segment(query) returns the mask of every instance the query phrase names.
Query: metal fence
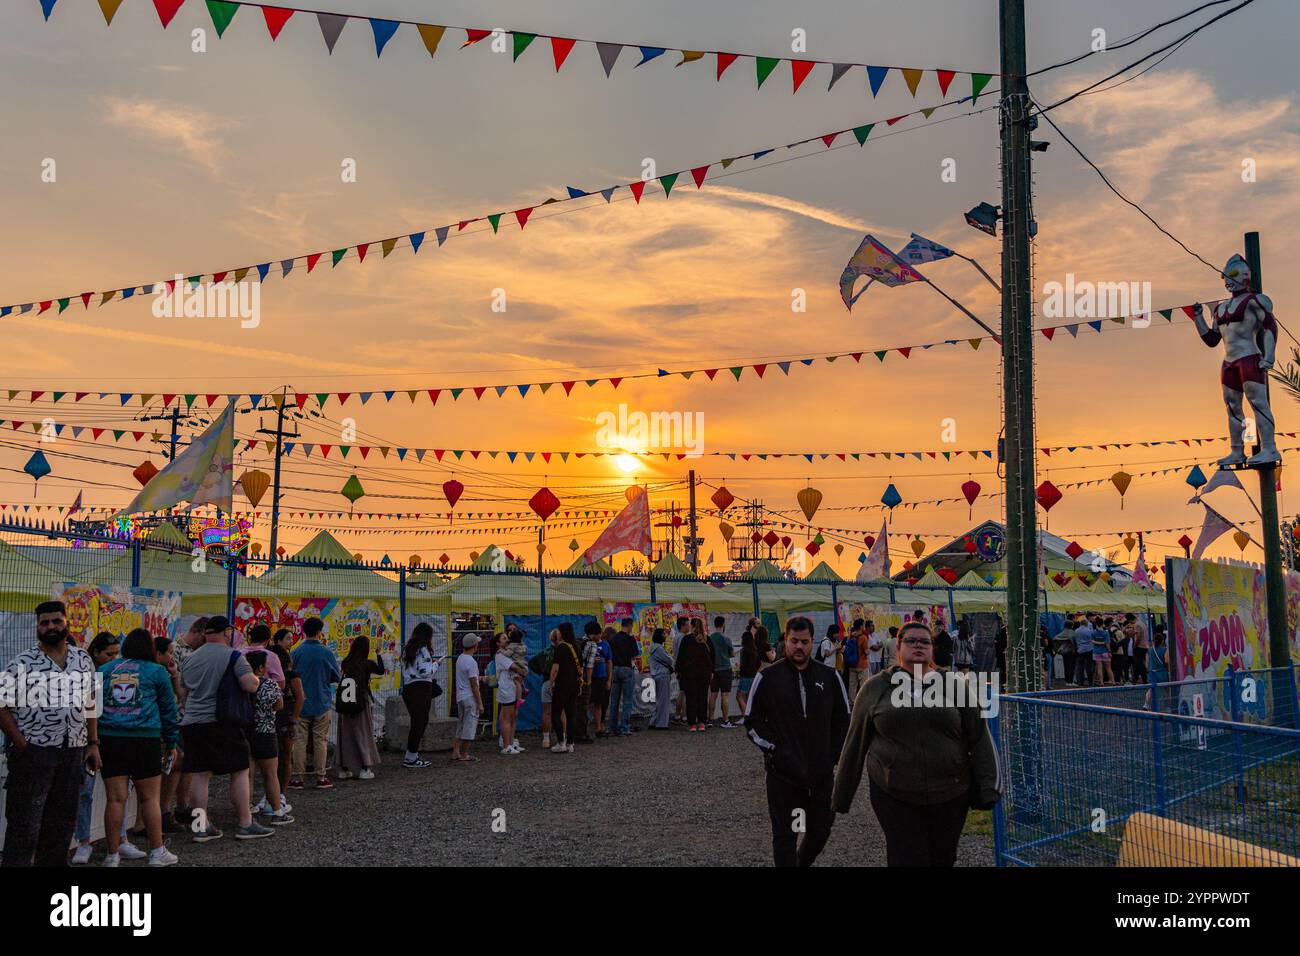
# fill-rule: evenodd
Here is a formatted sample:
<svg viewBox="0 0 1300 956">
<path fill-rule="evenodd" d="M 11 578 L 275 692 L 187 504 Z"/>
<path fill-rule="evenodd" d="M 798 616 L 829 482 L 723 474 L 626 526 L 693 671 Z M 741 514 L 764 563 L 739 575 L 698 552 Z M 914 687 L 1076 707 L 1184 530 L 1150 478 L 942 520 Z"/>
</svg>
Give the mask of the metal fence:
<svg viewBox="0 0 1300 956">
<path fill-rule="evenodd" d="M 1230 675 L 1224 679 L 1002 696 L 994 731 L 1004 772 L 1004 799 L 995 812 L 995 849 L 999 865 L 1026 866 L 1053 865 L 1236 865 L 1267 862 L 1300 865 L 1300 730 L 1295 729 L 1297 687 L 1293 668 Z M 1190 713 L 1197 696 L 1206 702 L 1204 717 Z M 1256 696 L 1267 703 L 1262 712 L 1247 712 Z M 1244 694 L 1246 704 L 1233 705 Z"/>
</svg>

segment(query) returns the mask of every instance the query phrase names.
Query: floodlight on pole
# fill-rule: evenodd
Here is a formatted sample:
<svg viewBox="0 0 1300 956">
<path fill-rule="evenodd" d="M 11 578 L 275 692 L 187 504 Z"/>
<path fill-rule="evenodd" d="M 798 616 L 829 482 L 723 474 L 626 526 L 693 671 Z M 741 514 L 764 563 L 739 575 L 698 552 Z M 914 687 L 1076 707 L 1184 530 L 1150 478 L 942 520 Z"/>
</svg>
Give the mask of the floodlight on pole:
<svg viewBox="0 0 1300 956">
<path fill-rule="evenodd" d="M 997 237 L 997 222 L 1001 217 L 1000 209 L 986 202 L 982 202 L 965 214 L 967 224 L 991 236 Z"/>
</svg>

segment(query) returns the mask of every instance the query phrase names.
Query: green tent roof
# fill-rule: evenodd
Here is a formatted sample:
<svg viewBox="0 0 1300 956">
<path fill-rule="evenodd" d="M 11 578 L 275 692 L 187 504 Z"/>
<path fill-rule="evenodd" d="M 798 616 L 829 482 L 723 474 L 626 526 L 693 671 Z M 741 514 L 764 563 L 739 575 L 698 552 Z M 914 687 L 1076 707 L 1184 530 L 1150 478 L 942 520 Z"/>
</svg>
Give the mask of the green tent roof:
<svg viewBox="0 0 1300 956">
<path fill-rule="evenodd" d="M 674 554 L 669 552 L 655 565 L 651 572 L 656 578 L 697 579 L 695 572 L 684 562 Z"/>
<path fill-rule="evenodd" d="M 825 583 L 841 583 L 845 580 L 828 565 L 826 561 L 820 561 L 816 567 L 805 576 L 804 580 L 808 582 Z"/>
</svg>

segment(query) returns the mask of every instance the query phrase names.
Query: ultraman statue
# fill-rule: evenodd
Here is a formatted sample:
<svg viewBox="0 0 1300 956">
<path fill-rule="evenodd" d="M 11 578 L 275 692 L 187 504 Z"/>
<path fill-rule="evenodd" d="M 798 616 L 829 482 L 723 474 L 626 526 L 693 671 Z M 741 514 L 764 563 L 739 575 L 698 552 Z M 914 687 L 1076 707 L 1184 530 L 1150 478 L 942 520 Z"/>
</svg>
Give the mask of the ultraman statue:
<svg viewBox="0 0 1300 956">
<path fill-rule="evenodd" d="M 1250 266 L 1240 255 L 1233 255 L 1223 270 L 1225 285 L 1232 297 L 1218 303 L 1214 310 L 1213 325 L 1207 325 L 1202 304 L 1194 306 L 1194 322 L 1202 340 L 1211 348 L 1224 342 L 1225 354 L 1221 372 L 1224 402 L 1227 410 L 1231 447 L 1230 453 L 1217 462 L 1220 467 L 1246 466 L 1255 467 L 1278 463 L 1281 459 L 1275 443 L 1275 424 L 1270 404 L 1267 377 L 1275 361 L 1277 327 L 1269 297 L 1253 292 Z M 1247 460 L 1244 451 L 1244 428 L 1243 396 L 1249 398 L 1256 420 L 1259 451 Z"/>
</svg>

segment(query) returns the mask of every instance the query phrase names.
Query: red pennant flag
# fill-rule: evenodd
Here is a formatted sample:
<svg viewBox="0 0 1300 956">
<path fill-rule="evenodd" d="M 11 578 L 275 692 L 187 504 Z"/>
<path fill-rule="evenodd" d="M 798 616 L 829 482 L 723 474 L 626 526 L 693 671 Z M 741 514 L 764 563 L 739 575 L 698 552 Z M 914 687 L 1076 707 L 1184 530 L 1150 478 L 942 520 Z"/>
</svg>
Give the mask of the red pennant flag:
<svg viewBox="0 0 1300 956">
<path fill-rule="evenodd" d="M 720 80 L 726 69 L 738 58 L 738 54 L 726 53 L 717 53 L 717 79 Z"/>
<path fill-rule="evenodd" d="M 291 17 L 295 11 L 278 7 L 268 6 L 263 6 L 262 10 L 268 31 L 273 41 L 277 39 L 285 24 Z"/>
<path fill-rule="evenodd" d="M 1194 319 L 1196 311 L 1194 306 L 1184 306 L 1180 308 L 1187 316 L 1190 319 Z"/>
<path fill-rule="evenodd" d="M 89 302 L 94 293 L 90 292 L 82 293 L 81 298 L 83 302 L 83 306 L 88 310 Z"/>
<path fill-rule="evenodd" d="M 300 410 L 303 408 L 309 396 L 305 393 L 295 393 L 295 402 Z"/>
<path fill-rule="evenodd" d="M 38 312 L 38 315 L 50 309 L 53 303 L 53 300 L 48 300 L 40 303 L 40 308 Z"/>
<path fill-rule="evenodd" d="M 365 244 L 360 244 L 355 247 L 358 253 L 359 258 L 359 262 L 363 262 L 369 247 L 369 243 L 363 243 Z"/>
<path fill-rule="evenodd" d="M 639 204 L 642 195 L 646 184 L 644 180 L 639 180 L 629 184 L 629 187 L 634 196 L 636 203 Z"/>
<path fill-rule="evenodd" d="M 792 93 L 797 93 L 801 85 L 810 73 L 815 65 L 815 61 L 797 60 L 791 60 L 792 77 L 793 87 Z"/>
<path fill-rule="evenodd" d="M 706 165 L 694 168 L 691 171 L 692 178 L 694 179 L 697 189 L 701 187 L 704 181 L 710 165 Z"/>
<path fill-rule="evenodd" d="M 567 381 L 561 383 L 564 390 L 566 394 L 566 396 L 570 394 L 572 390 L 576 383 L 575 381 Z"/>
<path fill-rule="evenodd" d="M 163 27 L 166 28 L 172 20 L 179 9 L 186 0 L 153 0 L 157 12 Z"/>
<path fill-rule="evenodd" d="M 760 379 L 762 378 L 764 373 L 767 366 L 766 364 L 761 364 L 752 366 Z"/>
<path fill-rule="evenodd" d="M 514 214 L 522 231 L 534 207 L 528 207 L 528 208 L 516 210 Z"/>
<path fill-rule="evenodd" d="M 955 71 L 943 70 L 937 70 L 936 72 L 941 94 L 946 96 L 948 89 L 955 76 Z"/>
<path fill-rule="evenodd" d="M 427 391 L 432 404 L 436 405 L 440 394 L 441 389 L 431 389 Z"/>
<path fill-rule="evenodd" d="M 1050 327 L 1042 329 L 1040 329 L 1045 338 L 1050 341 L 1053 339 L 1055 328 Z"/>
<path fill-rule="evenodd" d="M 885 122 L 890 126 L 894 125 L 903 119 L 910 114 L 904 114 L 889 119 Z"/>
<path fill-rule="evenodd" d="M 330 450 L 334 446 L 323 444 L 317 446 L 321 450 L 323 457 L 327 458 Z"/>
<path fill-rule="evenodd" d="M 557 37 L 552 37 L 551 41 L 556 72 L 558 73 L 574 45 L 576 41 L 572 39 Z"/>
<path fill-rule="evenodd" d="M 219 396 L 214 394 L 210 394 L 205 396 L 206 401 L 209 408 L 212 407 Z"/>
<path fill-rule="evenodd" d="M 370 450 L 370 446 L 358 446 L 358 447 L 364 461 L 366 459 Z"/>
<path fill-rule="evenodd" d="M 910 356 L 911 347 L 903 347 L 896 350 L 905 358 L 909 358 Z"/>
<path fill-rule="evenodd" d="M 74 396 L 74 402 L 79 402 L 90 393 L 81 392 L 77 392 Z"/>
<path fill-rule="evenodd" d="M 718 370 L 719 369 L 709 369 L 705 370 L 706 376 L 712 381 L 716 375 Z"/>
<path fill-rule="evenodd" d="M 475 387 L 473 389 L 476 399 L 481 399 L 482 395 L 486 391 L 486 387 Z"/>
<path fill-rule="evenodd" d="M 613 388 L 617 389 L 622 380 L 620 376 L 619 378 L 613 378 L 609 379 L 610 382 Z"/>
<path fill-rule="evenodd" d="M 345 404 L 350 397 L 351 393 L 338 393 L 338 400 L 340 405 Z"/>
<path fill-rule="evenodd" d="M 827 148 L 831 146 L 837 137 L 839 133 L 833 133 L 822 136 L 821 139 Z"/>
<path fill-rule="evenodd" d="M 104 430 L 103 428 L 92 428 L 92 435 L 94 439 L 97 439 L 103 434 Z"/>
<path fill-rule="evenodd" d="M 462 49 L 467 46 L 474 44 L 490 36 L 492 32 L 491 30 L 473 29 L 466 29 L 467 38 L 464 44 L 462 44 Z"/>
<path fill-rule="evenodd" d="M 315 253 L 317 254 L 312 254 L 307 257 L 307 264 L 309 274 L 313 269 L 323 254 L 321 253 Z"/>
</svg>

